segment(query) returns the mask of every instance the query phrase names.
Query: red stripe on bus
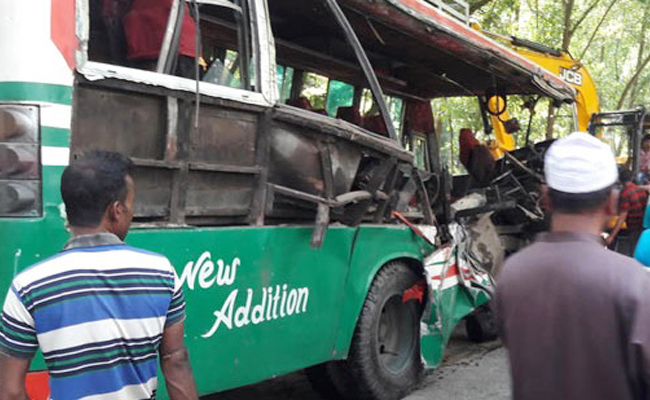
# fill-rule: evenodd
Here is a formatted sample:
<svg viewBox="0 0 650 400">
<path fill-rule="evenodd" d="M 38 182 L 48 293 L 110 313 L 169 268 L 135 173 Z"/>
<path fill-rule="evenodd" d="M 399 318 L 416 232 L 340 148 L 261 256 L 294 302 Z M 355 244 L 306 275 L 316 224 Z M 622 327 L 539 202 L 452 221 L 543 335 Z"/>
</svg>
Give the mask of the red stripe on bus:
<svg viewBox="0 0 650 400">
<path fill-rule="evenodd" d="M 51 36 L 52 40 L 63 56 L 72 71 L 75 66 L 75 52 L 78 42 L 75 32 L 75 0 L 51 0 Z"/>
<path fill-rule="evenodd" d="M 47 400 L 50 394 L 49 381 L 49 375 L 47 371 L 42 371 L 38 372 L 32 372 L 27 374 L 26 379 L 26 388 L 28 396 L 30 400 Z"/>
<path fill-rule="evenodd" d="M 453 264 L 455 265 L 450 266 L 446 273 L 445 278 L 448 278 L 459 275 L 459 269 L 457 264 Z M 437 276 L 432 277 L 432 280 L 439 280 L 443 277 L 441 275 L 437 275 Z"/>
</svg>

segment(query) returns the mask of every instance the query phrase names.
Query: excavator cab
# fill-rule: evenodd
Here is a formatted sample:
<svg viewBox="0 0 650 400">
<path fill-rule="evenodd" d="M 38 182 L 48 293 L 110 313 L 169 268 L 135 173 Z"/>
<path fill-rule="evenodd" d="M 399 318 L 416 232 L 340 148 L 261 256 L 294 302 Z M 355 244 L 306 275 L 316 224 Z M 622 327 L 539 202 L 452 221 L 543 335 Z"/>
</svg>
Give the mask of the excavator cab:
<svg viewBox="0 0 650 400">
<path fill-rule="evenodd" d="M 590 123 L 588 131 L 610 145 L 619 165 L 624 166 L 634 172 L 634 177 L 639 176 L 640 171 L 647 171 L 647 167 L 640 164 L 642 148 L 641 147 L 644 135 L 650 134 L 650 110 L 642 106 L 640 106 L 634 109 L 593 114 Z"/>
</svg>

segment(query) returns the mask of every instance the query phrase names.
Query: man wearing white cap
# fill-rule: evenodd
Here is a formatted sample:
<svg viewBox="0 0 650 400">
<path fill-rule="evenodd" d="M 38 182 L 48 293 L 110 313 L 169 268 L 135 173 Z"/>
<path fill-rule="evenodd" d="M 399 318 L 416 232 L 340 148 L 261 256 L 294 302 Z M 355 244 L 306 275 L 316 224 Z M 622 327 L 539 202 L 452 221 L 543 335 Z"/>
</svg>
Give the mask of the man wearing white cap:
<svg viewBox="0 0 650 400">
<path fill-rule="evenodd" d="M 650 393 L 650 275 L 634 260 L 606 249 L 599 236 L 608 217 L 614 213 L 618 195 L 613 189 L 618 174 L 615 159 L 609 147 L 597 139 L 585 133 L 573 133 L 565 138 L 556 141 L 548 150 L 545 159 L 545 174 L 548 187 L 544 189 L 552 214 L 551 230 L 530 246 L 509 258 L 500 273 L 494 301 L 498 327 L 509 353 L 514 400 L 561 399 L 565 400 L 604 399 L 646 399 Z"/>
</svg>

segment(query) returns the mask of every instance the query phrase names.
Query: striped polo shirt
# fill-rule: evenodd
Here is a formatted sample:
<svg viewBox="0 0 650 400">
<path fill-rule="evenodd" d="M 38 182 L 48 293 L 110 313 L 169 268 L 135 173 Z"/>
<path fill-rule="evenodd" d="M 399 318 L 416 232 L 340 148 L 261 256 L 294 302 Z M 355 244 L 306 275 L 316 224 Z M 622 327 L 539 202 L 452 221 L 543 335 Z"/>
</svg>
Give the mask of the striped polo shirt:
<svg viewBox="0 0 650 400">
<path fill-rule="evenodd" d="M 62 252 L 25 270 L 16 276 L 7 295 L 0 320 L 0 351 L 17 358 L 30 359 L 39 347 L 43 353 L 49 372 L 51 396 L 52 400 L 142 400 L 155 398 L 157 383 L 157 363 L 158 349 L 165 327 L 182 321 L 185 316 L 185 304 L 180 282 L 171 264 L 164 256 L 127 246 L 114 235 L 104 233 L 73 238 Z"/>
<path fill-rule="evenodd" d="M 626 222 L 628 230 L 635 231 L 639 231 L 643 229 L 643 220 L 648 198 L 648 192 L 641 187 L 629 181 L 625 186 L 620 194 L 620 212 L 629 211 L 625 222 Z"/>
</svg>

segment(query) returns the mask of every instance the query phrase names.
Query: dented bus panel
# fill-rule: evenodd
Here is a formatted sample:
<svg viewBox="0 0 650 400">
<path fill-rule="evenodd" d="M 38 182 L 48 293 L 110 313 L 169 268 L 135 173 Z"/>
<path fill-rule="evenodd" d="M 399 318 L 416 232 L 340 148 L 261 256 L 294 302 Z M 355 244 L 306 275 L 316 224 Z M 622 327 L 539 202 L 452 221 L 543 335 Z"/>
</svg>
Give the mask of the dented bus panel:
<svg viewBox="0 0 650 400">
<path fill-rule="evenodd" d="M 106 15 L 98 0 L 37 0 L 30 2 L 0 1 L 0 57 L 14 61 L 0 66 L 0 262 L 0 288 L 8 288 L 15 273 L 59 251 L 67 239 L 65 213 L 58 187 L 62 171 L 76 156 L 95 149 L 124 152 L 134 160 L 136 189 L 134 225 L 127 243 L 161 253 L 171 260 L 183 282 L 187 303 L 186 337 L 200 394 L 204 395 L 264 380 L 280 374 L 304 368 L 318 390 L 326 380 L 343 396 L 356 396 L 341 380 L 350 380 L 369 397 L 385 400 L 401 399 L 418 382 L 423 365 L 435 367 L 458 320 L 482 311 L 491 294 L 491 276 L 498 268 L 498 248 L 485 252 L 481 240 L 489 230 L 470 217 L 454 218 L 449 206 L 449 176 L 440 164 L 430 99 L 445 96 L 483 96 L 496 88 L 499 94 L 538 94 L 564 102 L 574 97 L 571 87 L 422 0 L 307 0 L 298 2 L 251 0 L 181 2 L 173 0 L 158 58 L 144 61 L 129 58 L 129 29 L 109 22 L 135 18 L 127 7 L 118 15 Z M 199 26 L 201 60 L 179 57 L 182 15 L 187 11 Z M 27 381 L 31 397 L 40 400 L 48 395 L 44 361 L 37 356 Z M 159 398 L 167 398 L 161 383 Z"/>
</svg>

